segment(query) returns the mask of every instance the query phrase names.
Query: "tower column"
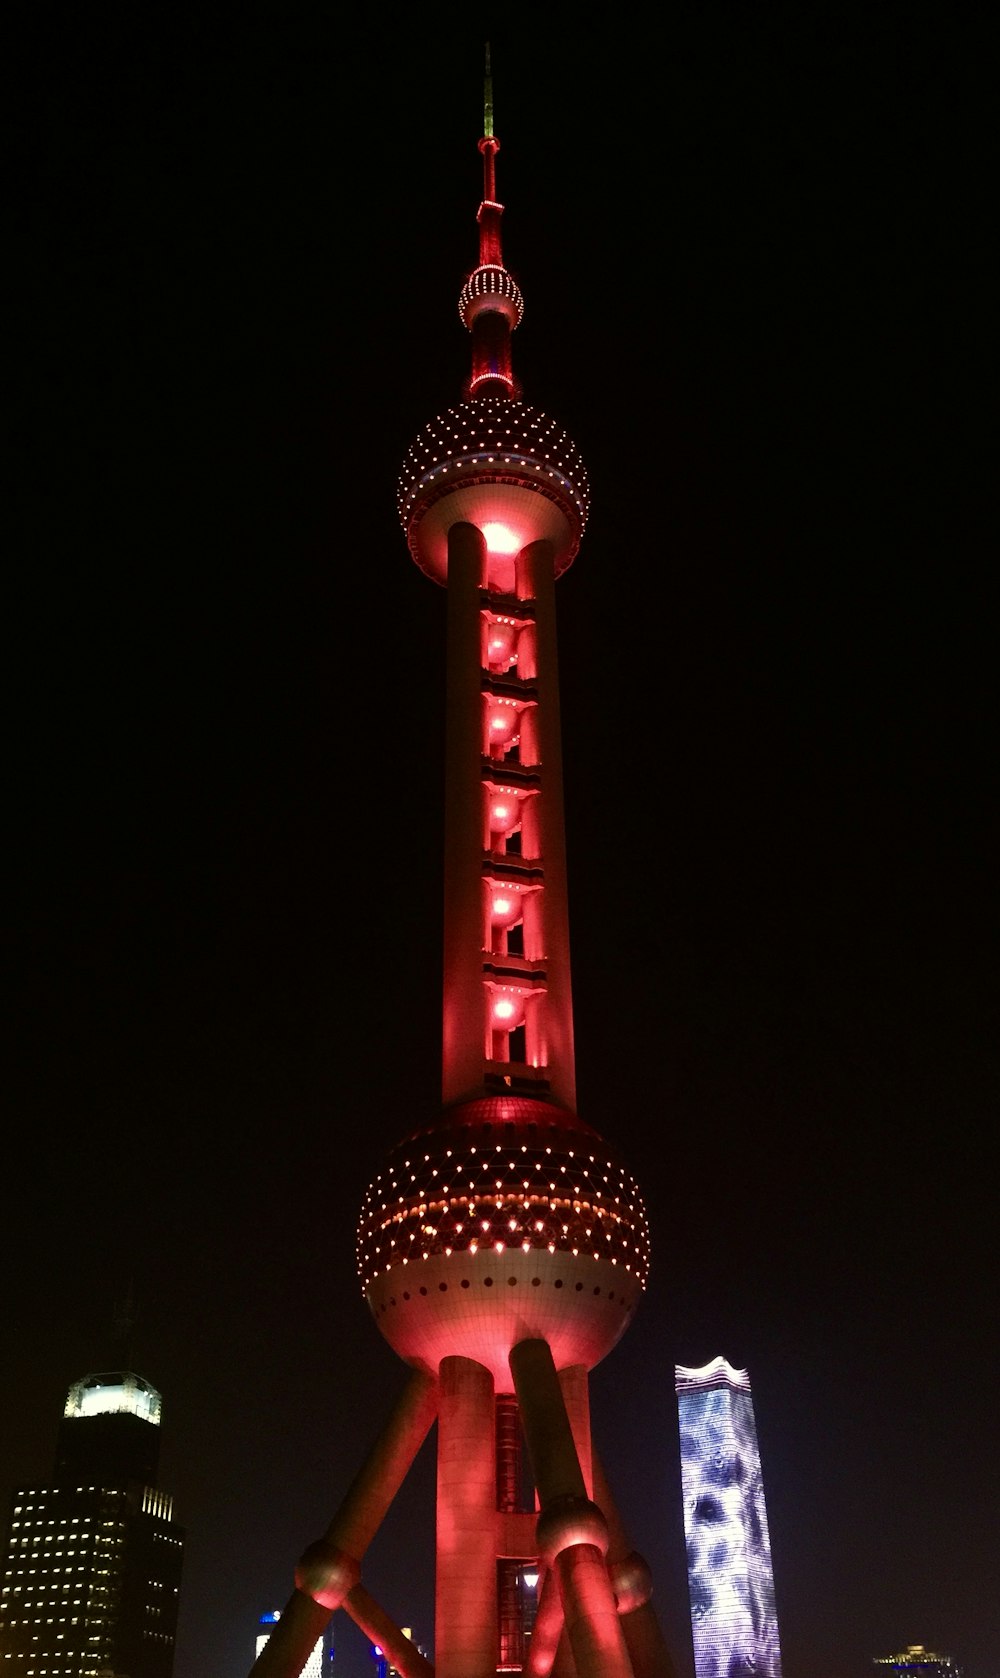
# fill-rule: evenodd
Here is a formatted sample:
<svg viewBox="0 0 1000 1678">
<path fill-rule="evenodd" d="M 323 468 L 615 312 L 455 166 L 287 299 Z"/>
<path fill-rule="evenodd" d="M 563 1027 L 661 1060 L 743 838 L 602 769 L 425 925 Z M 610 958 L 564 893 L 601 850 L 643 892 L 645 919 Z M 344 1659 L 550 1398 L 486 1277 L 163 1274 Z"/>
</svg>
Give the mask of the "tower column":
<svg viewBox="0 0 1000 1678">
<path fill-rule="evenodd" d="M 537 821 L 537 841 L 544 868 L 543 918 L 547 987 L 543 1001 L 544 1025 L 541 1033 L 544 1043 L 551 1098 L 575 1112 L 576 1092 L 569 937 L 569 926 L 556 620 L 554 558 L 551 541 L 541 539 L 526 546 L 519 555 L 517 565 L 518 593 L 534 601 L 534 617 L 536 670 L 533 678 L 538 694 L 537 714 L 534 718 L 542 788 L 531 814 Z"/>
<path fill-rule="evenodd" d="M 445 868 L 442 1089 L 445 1105 L 479 1094 L 482 1088 L 486 1022 L 482 967 L 482 873 L 483 825 L 481 684 L 482 664 L 480 590 L 485 578 L 486 542 L 480 531 L 469 523 L 456 523 L 448 532 L 447 643 L 445 786 Z"/>
<path fill-rule="evenodd" d="M 495 1401 L 493 1378 L 483 1366 L 465 1357 L 452 1356 L 442 1359 L 439 1371 L 437 1482 L 437 1533 L 435 1666 L 436 1678 L 495 1678 L 497 1657 L 497 1608 Z"/>
</svg>

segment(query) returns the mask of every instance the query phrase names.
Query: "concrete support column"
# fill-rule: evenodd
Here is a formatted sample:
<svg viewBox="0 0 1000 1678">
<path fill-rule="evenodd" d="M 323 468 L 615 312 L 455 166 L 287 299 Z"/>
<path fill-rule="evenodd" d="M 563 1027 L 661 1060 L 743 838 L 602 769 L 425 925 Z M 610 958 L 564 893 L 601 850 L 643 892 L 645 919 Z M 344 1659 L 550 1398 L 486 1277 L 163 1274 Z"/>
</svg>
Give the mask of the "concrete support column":
<svg viewBox="0 0 1000 1678">
<path fill-rule="evenodd" d="M 634 1678 L 603 1554 L 597 1547 L 585 1543 L 568 1546 L 559 1553 L 554 1564 L 558 1574 L 568 1639 L 571 1646 L 579 1678 Z"/>
<path fill-rule="evenodd" d="M 455 1355 L 442 1360 L 439 1371 L 437 1479 L 437 1550 L 435 1624 L 435 1678 L 495 1678 L 498 1640 L 497 1611 L 495 1400 L 493 1378 L 481 1364 Z"/>
<path fill-rule="evenodd" d="M 534 961 L 542 959 L 544 955 L 543 891 L 536 888 L 524 894 L 523 911 L 523 925 L 524 953 L 527 958 Z M 525 808 L 533 808 L 537 800 L 525 800 Z"/>
<path fill-rule="evenodd" d="M 520 731 L 520 762 L 524 768 L 536 767 L 541 761 L 541 751 L 539 743 L 537 706 L 533 705 L 526 705 L 521 712 Z"/>
<path fill-rule="evenodd" d="M 587 1369 L 581 1364 L 559 1371 L 559 1382 L 587 1496 L 594 1497 L 589 1399 L 589 1379 Z"/>
<path fill-rule="evenodd" d="M 477 527 L 465 523 L 452 526 L 448 540 L 446 719 L 445 762 L 443 1016 L 442 1091 L 445 1105 L 481 1094 L 484 1073 L 486 1008 L 482 974 L 482 852 L 483 848 L 481 588 L 485 579 L 486 543 Z"/>
<path fill-rule="evenodd" d="M 540 996 L 535 998 L 529 998 L 525 1008 L 525 1061 L 530 1065 L 539 1065 L 543 1049 L 543 1041 L 540 1029 L 540 1015 L 539 1011 L 544 999 Z"/>
<path fill-rule="evenodd" d="M 549 1345 L 543 1339 L 523 1340 L 511 1350 L 509 1360 L 540 1509 L 542 1516 L 555 1503 L 573 1499 L 582 1503 L 587 1501 L 587 1492 L 565 1403 Z"/>
<path fill-rule="evenodd" d="M 522 854 L 525 861 L 536 861 L 542 856 L 539 816 L 539 794 L 532 794 L 522 801 L 521 816 Z"/>
<path fill-rule="evenodd" d="M 544 1574 L 528 1655 L 523 1668 L 523 1678 L 547 1678 L 553 1667 L 564 1627 L 564 1619 L 557 1575 L 552 1569 Z"/>
<path fill-rule="evenodd" d="M 519 588 L 534 600 L 534 629 L 537 652 L 537 670 L 534 678 L 538 699 L 533 729 L 542 782 L 537 799 L 538 837 L 544 871 L 544 907 L 547 989 L 544 1001 L 543 1033 L 551 1099 L 576 1112 L 576 1093 L 569 934 L 568 898 L 553 547 L 549 541 L 541 540 L 526 547 L 518 557 Z"/>
<path fill-rule="evenodd" d="M 529 1339 L 515 1346 L 509 1357 L 540 1506 L 537 1536 L 540 1561 L 554 1570 L 558 1579 L 567 1635 L 578 1678 L 634 1678 L 604 1557 L 608 1547 L 608 1529 L 602 1513 L 589 1497 L 560 1380 L 547 1342 Z M 570 1371 L 566 1384 L 579 1413 L 579 1379 Z"/>
</svg>

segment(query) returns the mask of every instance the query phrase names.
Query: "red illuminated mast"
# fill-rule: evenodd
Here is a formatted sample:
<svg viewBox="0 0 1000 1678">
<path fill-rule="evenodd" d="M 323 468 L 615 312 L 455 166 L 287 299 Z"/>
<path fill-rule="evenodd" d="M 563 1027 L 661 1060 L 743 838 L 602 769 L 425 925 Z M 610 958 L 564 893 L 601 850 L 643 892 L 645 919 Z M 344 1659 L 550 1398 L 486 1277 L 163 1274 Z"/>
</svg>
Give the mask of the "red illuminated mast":
<svg viewBox="0 0 1000 1678">
<path fill-rule="evenodd" d="M 383 1648 L 404 1678 L 489 1678 L 509 1671 L 540 1678 L 670 1678 L 672 1667 L 651 1608 L 649 1571 L 627 1541 L 591 1439 L 588 1377 L 626 1331 L 646 1285 L 649 1255 L 646 1213 L 638 1186 L 618 1153 L 576 1111 L 554 583 L 576 557 L 588 512 L 587 476 L 575 446 L 554 421 L 522 401 L 511 368 L 511 336 L 524 308 L 519 289 L 503 265 L 488 52 L 478 262 L 460 294 L 459 313 L 472 339 L 472 370 L 462 401 L 427 424 L 408 451 L 397 502 L 411 556 L 447 597 L 442 1112 L 394 1146 L 365 1197 L 358 1229 L 358 1271 L 375 1324 L 412 1372 L 395 1411 L 323 1537 L 299 1561 L 294 1596 L 254 1669 L 254 1678 L 296 1678 L 332 1610 L 342 1607 Z M 433 1668 L 361 1586 L 361 1559 L 433 1424 L 437 1427 L 436 1581 Z M 532 1492 L 525 1498 L 521 1443 L 526 1442 Z"/>
<path fill-rule="evenodd" d="M 411 447 L 400 479 L 399 506 L 411 553 L 423 570 L 448 589 L 448 642 L 444 930 L 443 1095 L 446 1103 L 504 1091 L 551 1097 L 572 1112 L 576 1102 L 554 584 L 576 556 L 590 505 L 587 474 L 575 445 L 550 417 L 523 403 L 512 371 L 511 336 L 524 313 L 520 289 L 503 264 L 489 65 L 487 58 L 483 159 L 484 196 L 478 212 L 479 263 L 462 287 L 458 312 L 471 337 L 471 369 L 465 402 L 430 422 Z"/>
<path fill-rule="evenodd" d="M 489 50 L 487 46 L 484 97 L 484 133 L 478 144 L 483 158 L 483 197 L 477 216 L 479 231 L 479 264 L 462 289 L 459 306 L 461 318 L 472 334 L 472 371 L 466 386 L 467 397 L 509 397 L 521 395 L 512 372 L 511 335 L 523 315 L 523 302 L 518 287 L 503 265 L 501 229 L 503 206 L 497 199 L 495 157 L 501 146 L 493 131 L 492 84 Z"/>
</svg>

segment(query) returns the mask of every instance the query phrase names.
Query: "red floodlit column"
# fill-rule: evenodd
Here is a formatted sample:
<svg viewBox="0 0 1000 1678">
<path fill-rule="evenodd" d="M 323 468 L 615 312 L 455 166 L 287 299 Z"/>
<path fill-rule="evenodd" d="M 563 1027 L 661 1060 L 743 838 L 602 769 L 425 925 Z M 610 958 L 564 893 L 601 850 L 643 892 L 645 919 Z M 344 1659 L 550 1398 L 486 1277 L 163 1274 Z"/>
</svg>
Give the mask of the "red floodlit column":
<svg viewBox="0 0 1000 1678">
<path fill-rule="evenodd" d="M 482 875 L 483 829 L 481 682 L 482 670 L 480 592 L 485 573 L 486 543 L 480 531 L 470 523 L 453 524 L 448 534 L 444 946 L 442 1091 L 445 1105 L 482 1093 L 486 1022 L 482 967 Z"/>
<path fill-rule="evenodd" d="M 601 1548 L 587 1543 L 568 1544 L 555 1558 L 566 1621 L 566 1635 L 573 1652 L 578 1678 L 634 1678 L 633 1672 Z"/>
<path fill-rule="evenodd" d="M 544 896 L 541 908 L 544 925 L 546 992 L 542 1002 L 547 1076 L 552 1099 L 575 1112 L 576 1096 L 565 837 L 554 574 L 552 544 L 543 540 L 528 545 L 518 557 L 518 592 L 534 602 L 537 708 L 534 721 L 541 774 L 541 789 L 533 815 L 538 825 L 538 839 L 544 871 Z"/>
<path fill-rule="evenodd" d="M 589 1394 L 589 1378 L 586 1368 L 581 1365 L 574 1365 L 559 1371 L 559 1381 L 568 1420 L 570 1424 L 586 1496 L 594 1497 L 593 1484 Z"/>
<path fill-rule="evenodd" d="M 523 1669 L 523 1678 L 547 1678 L 552 1671 L 564 1628 L 564 1619 L 557 1576 L 552 1570 L 545 1574 L 540 1590 L 539 1602 L 528 1653 Z"/>
<path fill-rule="evenodd" d="M 472 1360 L 454 1355 L 441 1360 L 439 1375 L 440 1391 L 438 1411 L 436 1625 L 435 1678 L 493 1678 L 496 1670 L 497 1618 L 495 1403 L 493 1379 L 486 1369 Z"/>
</svg>

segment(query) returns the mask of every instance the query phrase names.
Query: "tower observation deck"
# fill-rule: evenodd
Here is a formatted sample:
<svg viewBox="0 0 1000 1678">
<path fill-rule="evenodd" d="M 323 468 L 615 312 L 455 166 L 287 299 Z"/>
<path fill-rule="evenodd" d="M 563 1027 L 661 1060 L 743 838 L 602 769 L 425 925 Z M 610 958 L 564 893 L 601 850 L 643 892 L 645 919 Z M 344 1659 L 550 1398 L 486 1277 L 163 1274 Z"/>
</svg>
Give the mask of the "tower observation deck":
<svg viewBox="0 0 1000 1678">
<path fill-rule="evenodd" d="M 298 1563 L 295 1594 L 253 1670 L 254 1678 L 295 1678 L 331 1611 L 343 1607 L 407 1678 L 483 1678 L 512 1670 L 543 1678 L 668 1678 L 673 1669 L 651 1608 L 649 1571 L 628 1542 L 590 1436 L 588 1374 L 619 1341 L 637 1309 L 649 1271 L 648 1226 L 641 1193 L 624 1160 L 577 1111 L 554 584 L 577 556 L 589 512 L 589 483 L 579 452 L 556 421 L 524 402 L 512 368 L 512 336 L 524 312 L 521 291 L 503 262 L 489 55 L 487 51 L 477 264 L 460 292 L 459 315 L 471 338 L 471 370 L 460 402 L 423 428 L 407 454 L 399 481 L 398 512 L 413 561 L 447 593 L 442 1111 L 395 1146 L 365 1195 L 356 1240 L 360 1282 L 377 1326 L 412 1373 L 394 1413 L 328 1530 Z M 437 1530 L 433 1668 L 360 1585 L 362 1556 L 433 1424 L 437 1425 Z"/>
</svg>

